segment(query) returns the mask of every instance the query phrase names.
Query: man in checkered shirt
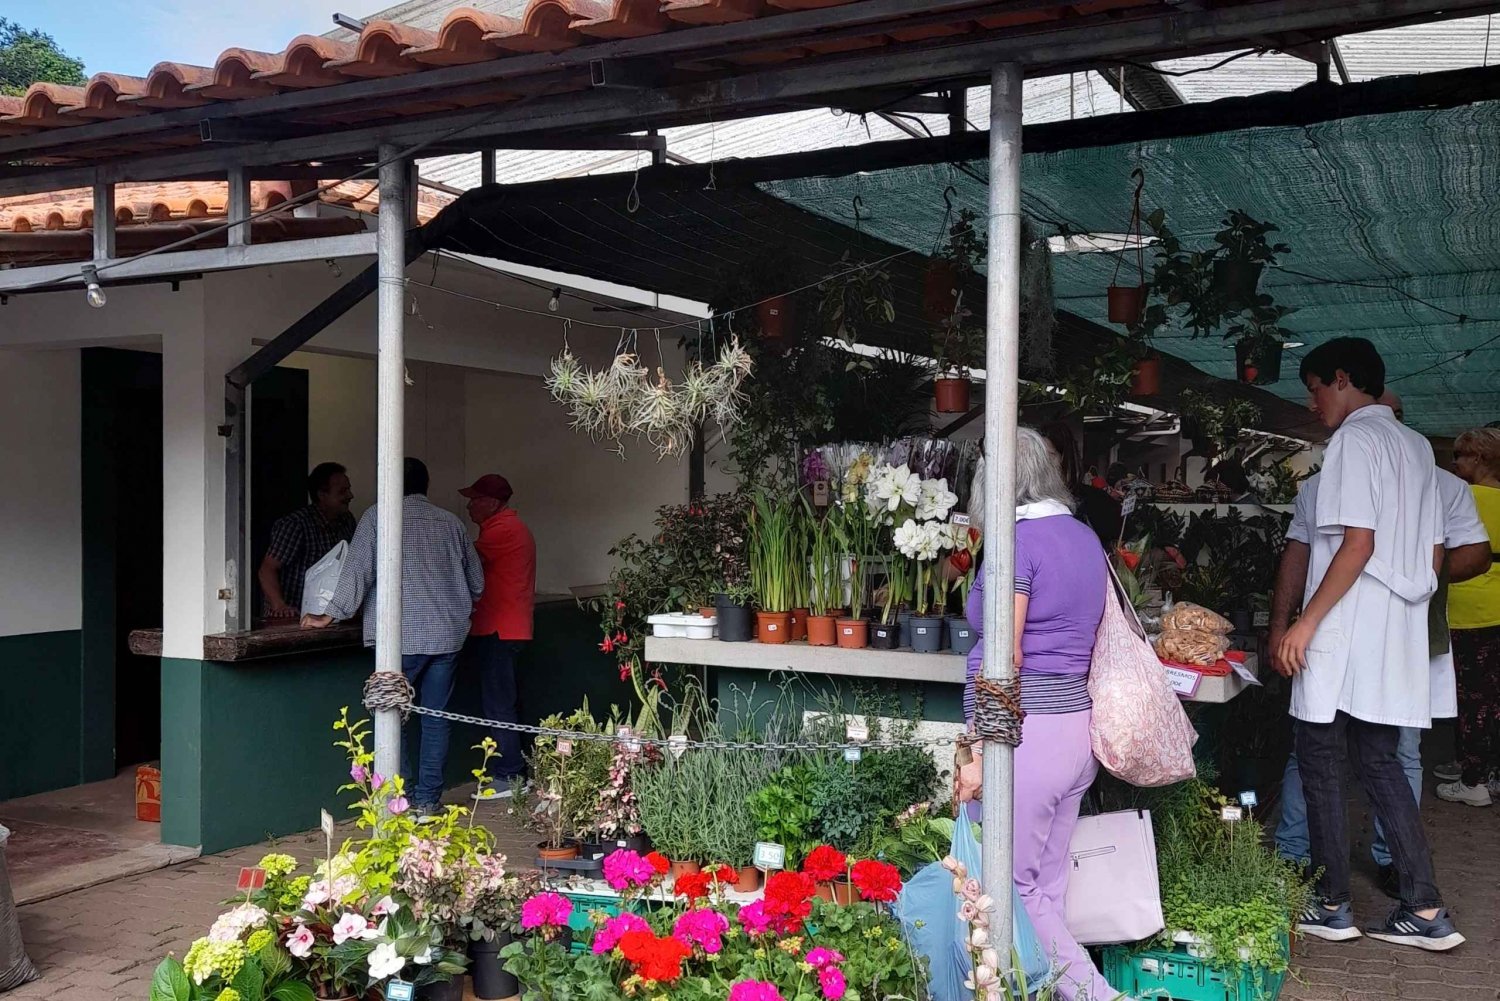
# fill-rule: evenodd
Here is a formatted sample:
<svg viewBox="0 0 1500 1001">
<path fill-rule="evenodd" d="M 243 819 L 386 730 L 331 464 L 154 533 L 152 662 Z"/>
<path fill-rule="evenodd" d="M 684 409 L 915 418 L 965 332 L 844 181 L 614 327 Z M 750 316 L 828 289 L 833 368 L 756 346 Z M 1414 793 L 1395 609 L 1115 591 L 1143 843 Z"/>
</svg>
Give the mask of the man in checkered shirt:
<svg viewBox="0 0 1500 1001">
<path fill-rule="evenodd" d="M 352 539 L 357 524 L 349 508 L 353 495 L 346 468 L 338 463 L 324 462 L 314 468 L 307 479 L 310 504 L 279 519 L 272 526 L 270 543 L 257 573 L 263 596 L 264 615 L 272 618 L 297 616 L 300 612 L 306 572 L 340 542 Z"/>
</svg>

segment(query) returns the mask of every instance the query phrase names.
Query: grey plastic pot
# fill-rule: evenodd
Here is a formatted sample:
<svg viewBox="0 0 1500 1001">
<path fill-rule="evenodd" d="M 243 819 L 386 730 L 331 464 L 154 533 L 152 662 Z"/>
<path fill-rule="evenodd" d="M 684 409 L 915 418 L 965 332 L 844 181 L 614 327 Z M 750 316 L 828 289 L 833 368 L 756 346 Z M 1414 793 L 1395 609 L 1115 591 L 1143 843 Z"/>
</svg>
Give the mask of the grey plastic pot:
<svg viewBox="0 0 1500 1001">
<path fill-rule="evenodd" d="M 923 653 L 934 653 L 942 650 L 943 630 L 943 619 L 939 616 L 914 616 L 909 623 L 910 644 L 914 652 Z"/>
<path fill-rule="evenodd" d="M 966 655 L 977 645 L 978 637 L 977 632 L 965 617 L 950 617 L 947 621 L 949 638 L 948 647 L 950 652 L 956 655 Z"/>
</svg>

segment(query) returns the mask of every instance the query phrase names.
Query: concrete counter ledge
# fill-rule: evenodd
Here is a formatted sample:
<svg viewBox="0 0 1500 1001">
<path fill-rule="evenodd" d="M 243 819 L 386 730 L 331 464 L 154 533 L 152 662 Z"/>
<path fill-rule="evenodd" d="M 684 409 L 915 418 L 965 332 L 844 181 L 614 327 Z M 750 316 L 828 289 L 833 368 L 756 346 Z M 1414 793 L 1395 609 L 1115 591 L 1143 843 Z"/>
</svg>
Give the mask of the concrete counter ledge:
<svg viewBox="0 0 1500 1001">
<path fill-rule="evenodd" d="M 248 630 L 203 636 L 203 660 L 228 663 L 363 646 L 362 631 L 359 622 L 338 624 L 322 629 L 303 629 L 294 622 Z M 141 629 L 132 631 L 129 636 L 129 648 L 132 653 L 144 656 L 160 656 L 162 648 L 162 629 Z"/>
</svg>

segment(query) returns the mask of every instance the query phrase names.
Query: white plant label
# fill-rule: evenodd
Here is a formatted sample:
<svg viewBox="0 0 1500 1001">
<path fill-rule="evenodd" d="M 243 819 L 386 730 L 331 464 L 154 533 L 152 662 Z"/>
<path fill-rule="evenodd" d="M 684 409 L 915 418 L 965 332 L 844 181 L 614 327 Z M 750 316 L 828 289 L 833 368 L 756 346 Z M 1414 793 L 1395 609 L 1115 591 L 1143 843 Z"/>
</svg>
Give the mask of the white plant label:
<svg viewBox="0 0 1500 1001">
<path fill-rule="evenodd" d="M 757 842 L 754 847 L 753 858 L 753 863 L 756 868 L 763 870 L 779 870 L 785 868 L 785 847 L 779 843 L 769 842 Z"/>
<path fill-rule="evenodd" d="M 628 753 L 639 753 L 641 749 L 641 740 L 635 736 L 630 727 L 620 726 L 617 732 L 622 741 L 623 746 Z"/>
<path fill-rule="evenodd" d="M 320 823 L 321 829 L 327 839 L 331 840 L 334 833 L 334 821 L 330 812 L 325 809 L 320 811 Z"/>
<path fill-rule="evenodd" d="M 1258 797 L 1256 792 L 1252 790 L 1248 790 L 1240 793 L 1238 797 L 1241 806 L 1247 809 L 1254 809 L 1258 804 Z"/>
<path fill-rule="evenodd" d="M 668 746 L 670 752 L 674 758 L 680 758 L 687 748 L 688 737 L 684 734 L 674 734 L 669 737 Z"/>
<path fill-rule="evenodd" d="M 1121 509 L 1122 518 L 1125 518 L 1132 514 L 1137 505 L 1138 497 L 1135 493 L 1130 493 L 1122 500 Z"/>
<path fill-rule="evenodd" d="M 1224 806 L 1221 811 L 1221 817 L 1226 822 L 1233 823 L 1243 820 L 1243 808 L 1239 806 L 1231 806 Z"/>
<path fill-rule="evenodd" d="M 559 739 L 556 744 L 556 750 L 559 755 L 565 757 L 571 756 L 573 752 L 573 744 L 571 740 L 563 739 Z"/>
<path fill-rule="evenodd" d="M 386 1001 L 414 1001 L 414 984 L 393 978 L 388 981 L 384 992 Z"/>
<path fill-rule="evenodd" d="M 954 525 L 967 526 L 971 524 L 970 516 L 967 513 L 952 513 L 950 523 Z"/>
<path fill-rule="evenodd" d="M 843 752 L 844 761 L 851 763 L 857 762 L 861 759 L 862 753 L 860 748 L 856 747 L 846 747 Z"/>
<path fill-rule="evenodd" d="M 851 742 L 866 742 L 869 738 L 869 726 L 865 723 L 850 721 L 846 727 L 846 737 Z"/>
</svg>

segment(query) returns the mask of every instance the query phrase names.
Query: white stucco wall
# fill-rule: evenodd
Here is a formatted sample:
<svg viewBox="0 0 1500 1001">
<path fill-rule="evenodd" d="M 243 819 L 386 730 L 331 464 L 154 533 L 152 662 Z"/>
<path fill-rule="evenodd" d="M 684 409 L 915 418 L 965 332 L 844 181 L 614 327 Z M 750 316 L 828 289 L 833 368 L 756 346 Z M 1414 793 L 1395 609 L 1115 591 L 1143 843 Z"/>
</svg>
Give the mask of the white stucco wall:
<svg viewBox="0 0 1500 1001">
<path fill-rule="evenodd" d="M 25 351 L 0 349 L 0 456 L 4 457 L 5 476 L 0 477 L 0 622 L 0 636 L 20 635 L 81 628 L 81 580 L 80 355 L 77 350 Z"/>
</svg>

